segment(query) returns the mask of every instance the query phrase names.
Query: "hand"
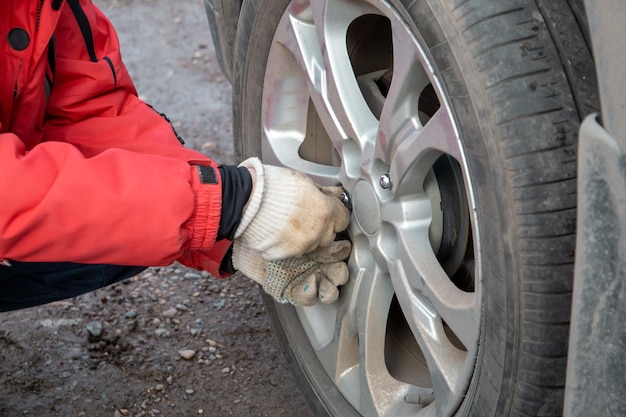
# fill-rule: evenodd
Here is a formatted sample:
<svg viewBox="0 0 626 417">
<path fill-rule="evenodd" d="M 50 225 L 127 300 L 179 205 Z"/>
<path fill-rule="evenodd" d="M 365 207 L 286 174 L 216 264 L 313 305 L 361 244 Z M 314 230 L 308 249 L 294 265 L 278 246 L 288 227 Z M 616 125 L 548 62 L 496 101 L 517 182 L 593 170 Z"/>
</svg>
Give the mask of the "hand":
<svg viewBox="0 0 626 417">
<path fill-rule="evenodd" d="M 250 198 L 244 210 L 241 222 L 235 233 L 235 240 L 239 239 L 251 248 L 259 252 L 266 260 L 286 259 L 300 256 L 320 246 L 324 247 L 330 245 L 337 233 L 346 229 L 350 220 L 350 214 L 339 198 L 342 192 L 341 187 L 319 187 L 305 174 L 286 168 L 264 165 L 255 157 L 245 161 L 240 165 L 249 169 L 254 183 Z"/>
<path fill-rule="evenodd" d="M 348 280 L 349 274 L 348 268 L 344 260 L 348 258 L 351 250 L 351 244 L 348 240 L 332 242 L 330 246 L 319 248 L 303 256 L 282 260 L 266 261 L 259 252 L 238 240 L 234 242 L 232 259 L 234 267 L 261 285 L 266 292 L 279 302 L 305 306 L 312 306 L 319 300 L 323 303 L 329 304 L 337 300 L 339 293 L 338 286 L 345 284 Z"/>
</svg>

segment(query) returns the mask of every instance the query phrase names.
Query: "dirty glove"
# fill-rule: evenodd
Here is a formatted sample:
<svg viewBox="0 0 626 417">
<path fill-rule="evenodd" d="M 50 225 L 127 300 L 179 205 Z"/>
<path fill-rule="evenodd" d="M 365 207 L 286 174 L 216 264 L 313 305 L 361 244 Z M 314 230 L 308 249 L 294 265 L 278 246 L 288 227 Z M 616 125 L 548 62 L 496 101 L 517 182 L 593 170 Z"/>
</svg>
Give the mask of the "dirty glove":
<svg viewBox="0 0 626 417">
<path fill-rule="evenodd" d="M 328 246 L 334 239 L 336 234 L 346 229 L 350 219 L 350 213 L 338 198 L 342 192 L 341 187 L 319 187 L 305 174 L 286 168 L 264 165 L 255 157 L 243 162 L 240 166 L 246 167 L 252 176 L 254 185 L 240 223 L 235 233 L 235 238 L 245 242 L 247 246 L 259 252 L 266 260 L 293 258 L 311 251 L 320 246 Z"/>
<path fill-rule="evenodd" d="M 281 260 L 266 261 L 260 253 L 243 242 L 236 240 L 233 246 L 232 262 L 235 268 L 261 285 L 268 294 L 281 303 L 290 303 L 294 305 L 309 306 L 314 305 L 318 299 L 323 303 L 330 304 L 338 298 L 339 293 L 338 286 L 345 284 L 348 280 L 349 273 L 348 268 L 344 260 L 348 258 L 351 248 L 351 243 L 347 240 L 331 242 L 330 246 L 322 247 L 302 256 Z"/>
</svg>

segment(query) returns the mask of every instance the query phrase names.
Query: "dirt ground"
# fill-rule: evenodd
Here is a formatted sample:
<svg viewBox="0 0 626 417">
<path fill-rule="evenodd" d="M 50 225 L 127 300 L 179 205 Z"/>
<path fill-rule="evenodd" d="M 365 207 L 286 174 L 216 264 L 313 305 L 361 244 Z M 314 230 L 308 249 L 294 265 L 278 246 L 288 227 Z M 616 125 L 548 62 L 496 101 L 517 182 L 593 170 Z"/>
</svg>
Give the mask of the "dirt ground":
<svg viewBox="0 0 626 417">
<path fill-rule="evenodd" d="M 74 417 L 95 416 L 117 417 L 122 416 L 309 416 L 308 412 L 274 339 L 256 286 L 244 277 L 219 280 L 178 265 L 151 269 L 123 283 L 76 298 L 26 310 L 0 314 L 0 416 Z M 142 97 L 168 115 L 189 146 L 210 155 L 220 162 L 232 162 L 230 87 L 217 65 L 201 0 L 98 0 L 97 4 L 106 12 L 118 29 L 123 55 Z"/>
</svg>

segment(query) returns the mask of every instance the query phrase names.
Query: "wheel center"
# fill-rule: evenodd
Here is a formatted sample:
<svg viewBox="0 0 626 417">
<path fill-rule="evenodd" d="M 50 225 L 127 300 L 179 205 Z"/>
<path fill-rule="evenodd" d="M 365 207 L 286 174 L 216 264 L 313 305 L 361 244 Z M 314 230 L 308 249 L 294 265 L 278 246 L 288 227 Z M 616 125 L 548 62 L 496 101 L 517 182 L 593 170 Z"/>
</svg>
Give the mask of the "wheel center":
<svg viewBox="0 0 626 417">
<path fill-rule="evenodd" d="M 355 217 L 362 230 L 368 234 L 372 234 L 376 232 L 380 223 L 380 209 L 378 200 L 375 192 L 372 186 L 367 182 L 362 180 L 355 185 L 352 196 L 352 201 Z"/>
</svg>

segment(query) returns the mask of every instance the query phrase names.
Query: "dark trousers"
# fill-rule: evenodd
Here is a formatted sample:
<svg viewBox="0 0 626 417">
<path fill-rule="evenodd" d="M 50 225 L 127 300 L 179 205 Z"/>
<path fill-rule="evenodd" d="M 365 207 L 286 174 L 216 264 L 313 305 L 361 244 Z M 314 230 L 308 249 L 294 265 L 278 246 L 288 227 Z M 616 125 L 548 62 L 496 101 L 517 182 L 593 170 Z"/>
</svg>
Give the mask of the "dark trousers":
<svg viewBox="0 0 626 417">
<path fill-rule="evenodd" d="M 88 265 L 72 263 L 27 263 L 12 261 L 10 266 L 0 265 L 0 312 L 25 308 L 73 297 L 114 283 L 136 275 L 146 269 L 147 267 L 107 265 Z"/>
</svg>

